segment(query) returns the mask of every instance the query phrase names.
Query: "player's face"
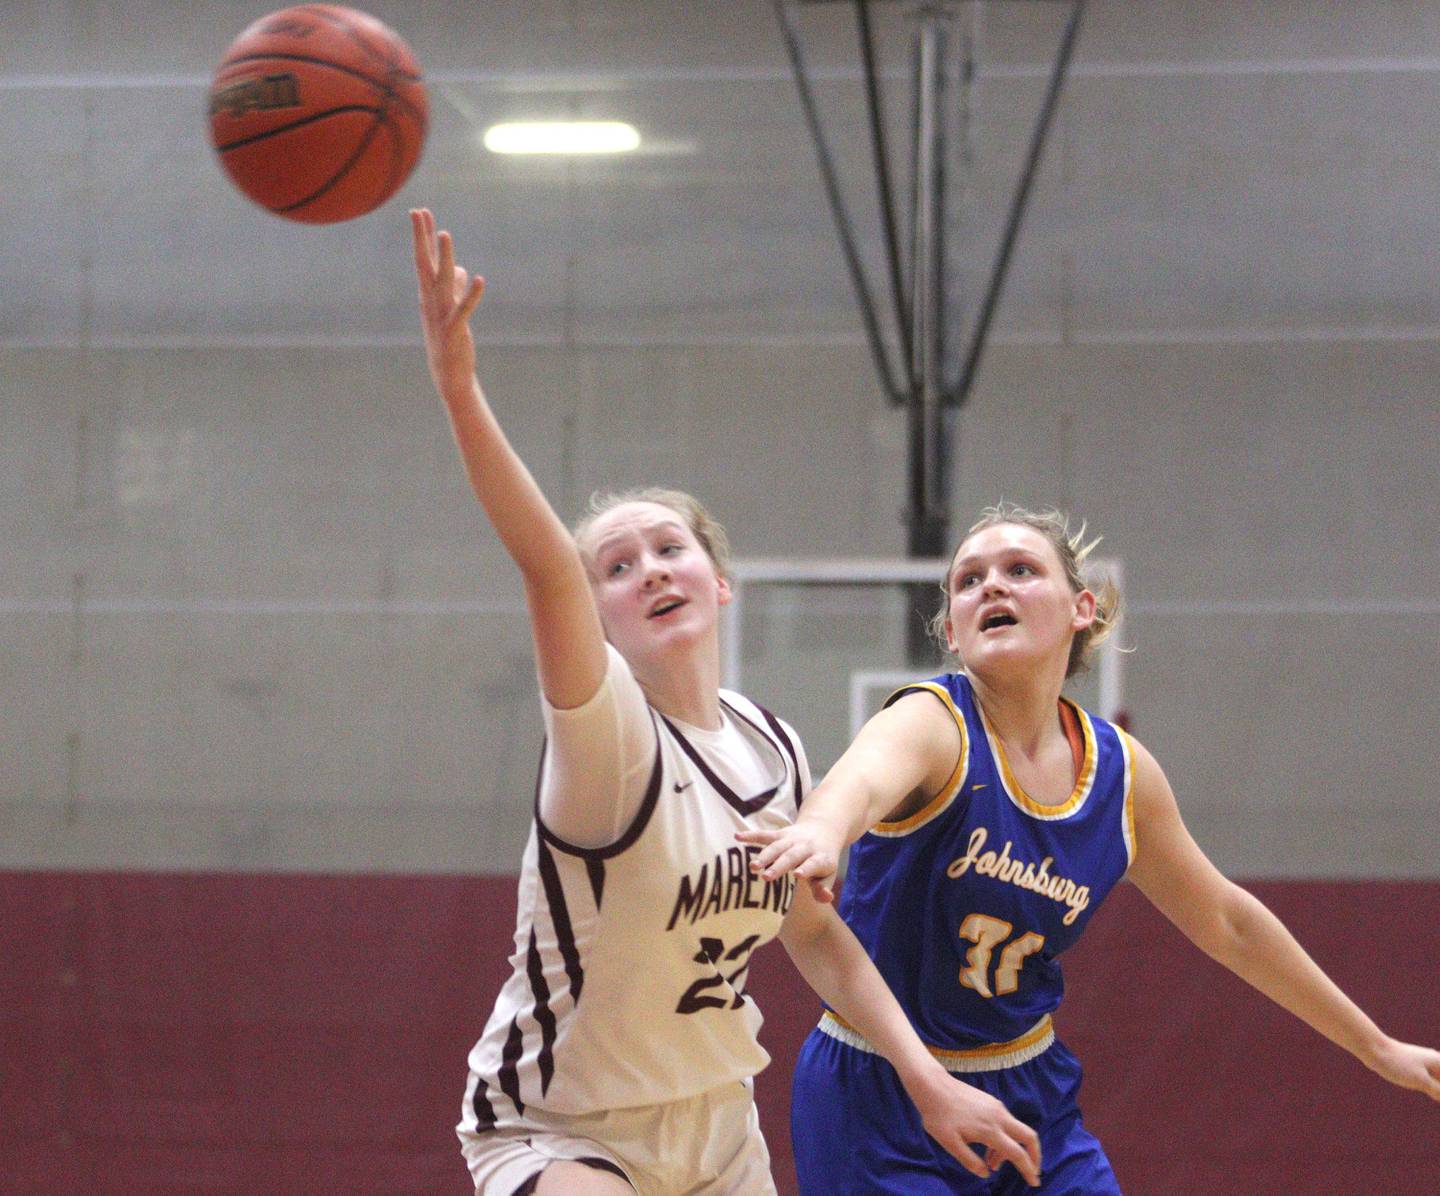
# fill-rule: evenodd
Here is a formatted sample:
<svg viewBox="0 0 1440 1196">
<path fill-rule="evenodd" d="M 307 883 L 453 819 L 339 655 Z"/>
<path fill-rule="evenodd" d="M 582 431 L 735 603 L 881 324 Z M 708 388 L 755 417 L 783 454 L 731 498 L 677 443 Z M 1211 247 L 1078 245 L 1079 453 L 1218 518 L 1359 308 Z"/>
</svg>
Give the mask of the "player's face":
<svg viewBox="0 0 1440 1196">
<path fill-rule="evenodd" d="M 950 596 L 946 628 L 948 646 L 973 674 L 1017 668 L 1053 670 L 1057 665 L 1063 673 L 1074 634 L 1094 621 L 1095 601 L 1090 591 L 1073 592 L 1056 548 L 1042 533 L 1025 525 L 1004 523 L 990 526 L 974 534 L 962 544 L 953 562 L 946 587 Z"/>
<path fill-rule="evenodd" d="M 680 513 L 664 505 L 648 502 L 625 503 L 604 513 L 587 529 L 582 547 L 586 557 L 596 601 L 608 639 L 634 667 L 665 652 L 712 640 L 717 634 L 719 607 L 730 601 L 730 588 Z"/>
</svg>

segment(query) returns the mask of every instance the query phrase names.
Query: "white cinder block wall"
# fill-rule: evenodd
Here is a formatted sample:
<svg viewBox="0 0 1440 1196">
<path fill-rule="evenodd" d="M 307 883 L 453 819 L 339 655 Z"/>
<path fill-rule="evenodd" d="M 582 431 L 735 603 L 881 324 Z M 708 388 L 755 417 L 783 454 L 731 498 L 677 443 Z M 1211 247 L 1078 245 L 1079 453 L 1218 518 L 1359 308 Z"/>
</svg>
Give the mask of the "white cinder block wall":
<svg viewBox="0 0 1440 1196">
<path fill-rule="evenodd" d="M 6 6 L 0 50 L 0 862 L 3 866 L 508 871 L 516 865 L 531 798 L 539 725 L 519 586 L 467 490 L 417 342 L 405 207 L 428 203 L 491 287 L 476 322 L 488 390 L 524 456 L 567 516 L 599 485 L 655 480 L 689 485 L 711 502 L 745 557 L 903 555 L 904 422 L 880 397 L 769 3 L 622 3 L 367 5 L 406 35 L 429 76 L 433 126 L 424 160 L 403 192 L 377 214 L 326 229 L 287 224 L 248 205 L 221 176 L 204 138 L 204 83 L 225 45 L 265 5 L 130 3 Z M 1093 3 L 979 383 L 958 425 L 955 522 L 997 497 L 1064 505 L 1089 518 L 1127 569 L 1126 698 L 1138 734 L 1167 766 L 1195 832 L 1223 866 L 1251 876 L 1437 876 L 1440 755 L 1440 208 L 1433 183 L 1440 150 L 1440 10 L 1428 4 Z M 1060 24 L 1055 5 L 984 5 L 969 206 L 955 225 L 965 296 L 977 294 Z M 818 762 L 833 753 L 846 694 L 834 664 L 869 636 L 893 659 L 898 631 L 850 594 L 755 614 L 746 650 L 764 700 L 805 731 Z M 622 116 L 639 126 L 649 148 L 624 161 L 501 163 L 475 145 L 476 125 L 520 114 Z M 839 5 L 803 15 L 859 213 L 868 159 Z M 907 86 L 898 4 L 884 17 L 892 96 Z"/>
</svg>

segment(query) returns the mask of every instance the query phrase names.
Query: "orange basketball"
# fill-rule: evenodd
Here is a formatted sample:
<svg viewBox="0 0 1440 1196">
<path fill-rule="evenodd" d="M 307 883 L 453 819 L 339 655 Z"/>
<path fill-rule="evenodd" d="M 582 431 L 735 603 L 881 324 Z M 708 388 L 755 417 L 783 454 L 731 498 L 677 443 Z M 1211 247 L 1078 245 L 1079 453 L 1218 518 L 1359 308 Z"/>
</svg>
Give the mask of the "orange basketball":
<svg viewBox="0 0 1440 1196">
<path fill-rule="evenodd" d="M 209 109 L 211 140 L 229 177 L 245 195 L 277 215 L 307 223 L 332 223 L 357 217 L 379 206 L 402 186 L 419 159 L 427 129 L 428 103 L 418 64 L 404 40 L 369 14 L 335 4 L 305 4 L 270 14 L 253 23 L 233 41 L 216 71 L 210 90 Z"/>
</svg>

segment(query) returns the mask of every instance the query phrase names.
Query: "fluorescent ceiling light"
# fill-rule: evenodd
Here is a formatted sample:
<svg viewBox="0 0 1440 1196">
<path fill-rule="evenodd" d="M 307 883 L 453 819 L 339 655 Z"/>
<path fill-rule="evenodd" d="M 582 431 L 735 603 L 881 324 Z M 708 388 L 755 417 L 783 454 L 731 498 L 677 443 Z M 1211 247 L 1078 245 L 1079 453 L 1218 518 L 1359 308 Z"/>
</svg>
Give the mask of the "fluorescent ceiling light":
<svg viewBox="0 0 1440 1196">
<path fill-rule="evenodd" d="M 640 136 L 634 127 L 626 123 L 610 121 L 585 122 L 517 122 L 496 124 L 485 131 L 483 141 L 486 149 L 498 154 L 610 154 L 633 150 L 640 145 Z"/>
</svg>

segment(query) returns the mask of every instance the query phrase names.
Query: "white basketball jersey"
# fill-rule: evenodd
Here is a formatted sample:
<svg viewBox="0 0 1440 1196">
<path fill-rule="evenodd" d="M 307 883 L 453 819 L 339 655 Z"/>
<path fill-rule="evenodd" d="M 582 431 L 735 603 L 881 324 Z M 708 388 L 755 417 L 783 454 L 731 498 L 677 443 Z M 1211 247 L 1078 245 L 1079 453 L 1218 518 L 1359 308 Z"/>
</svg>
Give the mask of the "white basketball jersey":
<svg viewBox="0 0 1440 1196">
<path fill-rule="evenodd" d="M 474 1131 L 521 1122 L 529 1104 L 565 1115 L 679 1100 L 754 1075 L 770 1061 L 756 1037 L 763 1017 L 744 990 L 751 952 L 775 936 L 794 896 L 794 878 L 768 883 L 750 872 L 749 859 L 760 850 L 734 841 L 740 828 L 779 828 L 792 822 L 810 777 L 798 739 L 790 728 L 740 695 L 721 690 L 723 729 L 710 733 L 674 724 L 652 710 L 657 736 L 656 757 L 640 812 L 615 844 L 594 850 L 567 844 L 541 823 L 538 807 L 522 865 L 513 967 L 483 1034 L 469 1056 L 471 1072 L 460 1129 Z"/>
</svg>

